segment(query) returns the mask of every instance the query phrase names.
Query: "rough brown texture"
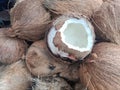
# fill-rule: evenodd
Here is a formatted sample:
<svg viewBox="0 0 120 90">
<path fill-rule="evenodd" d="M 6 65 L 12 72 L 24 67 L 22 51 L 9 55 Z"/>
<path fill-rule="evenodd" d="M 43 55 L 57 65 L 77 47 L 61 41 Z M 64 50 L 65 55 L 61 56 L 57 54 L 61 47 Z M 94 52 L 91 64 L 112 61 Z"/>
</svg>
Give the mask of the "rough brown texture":
<svg viewBox="0 0 120 90">
<path fill-rule="evenodd" d="M 13 37 L 17 37 L 23 39 L 25 39 L 31 41 L 35 41 L 41 39 L 46 31 L 47 31 L 49 27 L 48 25 L 50 18 L 50 14 L 43 8 L 42 4 L 43 0 L 18 0 L 14 7 L 11 9 L 10 13 L 11 19 L 11 23 L 12 25 L 10 29 L 7 33 L 8 36 Z"/>
<path fill-rule="evenodd" d="M 36 79 L 34 80 L 36 84 L 33 89 L 34 90 L 73 90 L 69 84 L 63 79 L 62 78 L 58 78 L 54 77 L 55 78 L 51 77 L 46 77 L 48 78 L 44 78 Z"/>
<path fill-rule="evenodd" d="M 66 67 L 63 63 L 59 63 L 52 58 L 49 54 L 47 50 L 47 48 L 44 42 L 45 41 L 38 41 L 34 43 L 33 43 L 28 50 L 26 57 L 26 63 L 28 68 L 33 75 L 38 76 L 47 76 L 55 74 L 60 72 L 64 70 Z"/>
<path fill-rule="evenodd" d="M 0 31 L 0 62 L 5 64 L 9 64 L 17 61 L 25 54 L 27 47 L 27 43 L 26 45 L 25 41 L 19 39 L 7 37 L 4 33 L 4 31 L 7 31 L 9 29 L 5 28 L 1 28 Z"/>
<path fill-rule="evenodd" d="M 87 88 L 83 87 L 81 83 L 79 82 L 75 84 L 74 90 L 87 90 Z"/>
<path fill-rule="evenodd" d="M 5 67 L 3 71 L 1 71 L 0 76 L 0 90 L 28 90 L 29 88 L 30 83 L 31 85 L 31 79 L 32 81 L 30 73 L 28 72 L 26 66 L 25 68 L 25 63 L 23 61 L 19 61 L 17 62 L 12 64 Z"/>
<path fill-rule="evenodd" d="M 65 69 L 64 70 L 64 71 L 59 74 L 59 76 L 67 79 L 75 82 L 79 80 L 79 63 L 77 62 L 73 64 L 71 64 Z"/>
<path fill-rule="evenodd" d="M 120 44 L 120 9 L 119 11 L 120 6 L 119 3 L 120 5 L 120 0 L 112 0 L 110 1 L 111 0 L 104 2 L 100 9 L 93 15 L 93 22 L 96 28 L 95 28 L 97 36 L 98 37 L 99 37 L 104 41 L 110 41 L 114 43 Z"/>
<path fill-rule="evenodd" d="M 80 78 L 82 85 L 83 83 L 85 87 L 89 90 L 120 90 L 120 82 L 119 84 L 120 80 L 120 46 L 115 45 L 115 44 L 110 43 L 106 43 L 102 42 L 104 43 L 100 43 L 96 45 L 95 46 L 93 49 L 93 54 L 90 55 L 86 61 L 86 62 L 81 65 L 80 66 Z"/>
<path fill-rule="evenodd" d="M 58 74 L 62 77 L 66 78 L 70 80 L 73 80 L 74 81 L 79 79 L 79 77 L 78 73 L 79 69 L 78 65 L 70 65 L 60 61 L 59 59 L 53 58 L 50 54 L 47 49 L 47 47 L 44 41 L 38 41 L 34 43 L 33 43 L 28 50 L 26 57 L 26 63 L 29 70 L 33 75 L 40 77 L 50 76 L 53 75 Z"/>
<path fill-rule="evenodd" d="M 79 16 L 84 15 L 90 17 L 101 5 L 103 1 L 101 0 L 44 0 L 44 3 L 45 7 L 46 7 L 52 12 L 59 15 L 59 14 L 72 16 L 81 17 Z"/>
</svg>

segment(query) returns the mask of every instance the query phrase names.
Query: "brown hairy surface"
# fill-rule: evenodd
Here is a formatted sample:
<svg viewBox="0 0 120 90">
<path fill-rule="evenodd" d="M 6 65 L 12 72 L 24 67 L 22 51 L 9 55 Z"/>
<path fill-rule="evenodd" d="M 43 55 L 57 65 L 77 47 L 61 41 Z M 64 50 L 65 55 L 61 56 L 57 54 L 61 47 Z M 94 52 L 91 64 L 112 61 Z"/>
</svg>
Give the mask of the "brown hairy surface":
<svg viewBox="0 0 120 90">
<path fill-rule="evenodd" d="M 10 12 L 11 20 L 11 28 L 8 30 L 7 35 L 11 37 L 16 37 L 27 40 L 31 41 L 35 41 L 41 39 L 46 31 L 47 31 L 49 27 L 48 25 L 50 21 L 50 14 L 43 8 L 42 3 L 44 1 L 38 0 L 24 0 L 20 2 L 17 2 L 13 8 L 12 8 Z"/>
<path fill-rule="evenodd" d="M 88 17 L 90 17 L 101 5 L 103 1 L 101 0 L 44 0 L 44 4 L 46 8 L 47 8 L 52 12 L 59 15 L 59 14 L 72 16 L 79 17 L 82 15 L 84 15 Z"/>
<path fill-rule="evenodd" d="M 52 57 L 50 55 L 47 50 L 47 48 L 44 41 L 38 41 L 34 43 L 33 43 L 28 50 L 26 57 L 26 63 L 29 70 L 33 75 L 38 76 L 46 76 L 53 75 L 57 73 L 59 73 L 63 71 L 64 71 L 64 70 L 67 66 L 62 63 L 57 61 Z"/>
<path fill-rule="evenodd" d="M 86 62 L 81 65 L 80 66 L 80 79 L 82 84 L 89 90 L 119 90 L 120 88 L 120 62 L 119 64 L 120 60 L 120 46 L 110 43 L 108 43 L 102 42 L 104 43 L 100 43 L 94 46 L 93 51 L 91 55 L 86 60 Z"/>
<path fill-rule="evenodd" d="M 95 13 L 93 16 L 93 19 L 92 19 L 94 26 L 95 24 L 95 29 L 97 36 L 98 37 L 99 37 L 104 41 L 110 41 L 114 43 L 120 44 L 120 10 L 118 10 L 120 7 L 120 0 L 110 0 L 112 1 L 108 1 L 104 2 L 100 9 L 96 12 Z"/>
<path fill-rule="evenodd" d="M 44 78 L 41 78 L 37 79 L 39 78 L 35 79 L 34 80 L 34 81 L 36 84 L 33 89 L 34 90 L 73 90 L 71 86 L 63 79 L 58 77 L 48 77 Z"/>
<path fill-rule="evenodd" d="M 30 73 L 28 72 L 26 66 L 25 68 L 25 64 L 22 60 L 20 61 L 19 61 L 10 65 L 9 65 L 4 68 L 5 69 L 1 71 L 0 76 L 0 90 L 29 90 L 29 86 L 31 83 L 31 79 L 32 81 Z"/>
<path fill-rule="evenodd" d="M 79 65 L 77 64 L 69 64 L 62 62 L 62 60 L 60 61 L 59 59 L 55 58 L 52 56 L 50 54 L 47 50 L 47 48 L 44 41 L 40 40 L 42 41 L 38 41 L 32 44 L 28 50 L 26 57 L 26 63 L 29 70 L 32 74 L 38 77 L 52 76 L 53 75 L 59 74 L 59 76 L 63 77 L 70 80 L 75 81 L 79 79 L 79 73 L 78 75 L 79 69 Z"/>
<path fill-rule="evenodd" d="M 19 40 L 21 39 L 7 37 L 7 36 L 3 33 L 9 29 L 7 28 L 1 28 L 0 31 L 0 62 L 6 64 L 10 64 L 17 61 L 25 54 L 27 49 L 27 45 L 24 40 Z"/>
</svg>

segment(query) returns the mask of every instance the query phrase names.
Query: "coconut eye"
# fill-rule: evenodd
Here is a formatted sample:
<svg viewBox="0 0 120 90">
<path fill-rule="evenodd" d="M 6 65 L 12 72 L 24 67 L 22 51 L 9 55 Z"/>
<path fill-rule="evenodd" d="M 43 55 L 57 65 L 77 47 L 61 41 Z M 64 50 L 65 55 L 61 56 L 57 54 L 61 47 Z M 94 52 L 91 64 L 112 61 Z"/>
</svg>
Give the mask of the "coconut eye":
<svg viewBox="0 0 120 90">
<path fill-rule="evenodd" d="M 53 70 L 57 67 L 51 64 L 50 66 L 49 64 L 49 69 L 52 70 Z"/>
</svg>

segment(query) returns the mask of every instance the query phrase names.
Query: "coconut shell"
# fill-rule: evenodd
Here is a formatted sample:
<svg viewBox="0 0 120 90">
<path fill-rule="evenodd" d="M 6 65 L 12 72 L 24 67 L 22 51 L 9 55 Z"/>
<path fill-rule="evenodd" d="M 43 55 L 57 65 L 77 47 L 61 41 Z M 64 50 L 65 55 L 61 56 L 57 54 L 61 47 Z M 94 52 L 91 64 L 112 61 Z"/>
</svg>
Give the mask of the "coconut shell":
<svg viewBox="0 0 120 90">
<path fill-rule="evenodd" d="M 100 43 L 94 46 L 92 54 L 88 57 L 84 63 L 80 65 L 80 79 L 82 84 L 89 90 L 120 90 L 120 46 L 116 45 L 117 44 L 108 43 L 102 42 L 104 43 Z"/>
<path fill-rule="evenodd" d="M 62 51 L 68 54 L 68 57 L 63 57 L 58 54 L 57 56 L 57 53 L 52 52 L 52 50 L 51 51 L 53 54 L 54 55 L 58 57 L 60 57 L 64 60 L 66 60 L 66 58 L 69 59 L 68 61 L 72 60 L 71 61 L 71 62 L 75 62 L 76 61 L 81 60 L 87 56 L 91 51 L 92 50 L 83 51 L 83 52 L 76 50 L 73 49 L 68 47 L 62 40 L 61 33 L 57 30 L 61 30 L 60 29 L 63 25 L 65 22 L 66 21 L 74 17 L 65 16 L 61 16 L 59 17 L 54 21 L 51 29 L 49 30 L 48 35 L 49 35 L 49 34 L 52 30 L 52 28 L 55 28 L 55 31 L 57 31 L 55 35 L 53 40 L 53 44 L 54 44 L 56 48 L 58 48 L 59 51 Z M 92 25 L 89 21 L 89 20 L 84 17 L 79 17 L 79 20 L 81 18 L 85 20 L 85 21 L 88 25 L 88 26 L 91 30 L 91 35 L 93 40 L 93 44 L 95 40 L 95 35 L 93 26 Z M 47 42 L 48 46 L 48 48 L 53 49 L 51 48 L 49 42 Z M 49 39 L 49 36 L 48 37 L 47 35 L 47 39 Z M 76 17 L 75 19 L 77 19 Z M 71 37 L 73 37 L 72 35 Z"/>
<path fill-rule="evenodd" d="M 105 2 L 104 2 L 100 9 L 96 12 L 95 13 L 93 16 L 93 19 L 92 20 L 95 27 L 96 32 L 96 36 L 98 37 L 104 41 L 109 41 L 115 43 L 120 44 L 120 11 L 118 10 L 120 7 L 119 2 L 120 4 L 120 0 L 109 0 Z"/>
<path fill-rule="evenodd" d="M 48 30 L 49 26 L 48 23 L 49 25 L 50 19 L 50 14 L 43 8 L 42 4 L 43 0 L 18 0 L 14 6 L 11 10 L 10 12 L 11 20 L 11 27 L 6 34 L 11 37 L 16 37 L 27 40 L 31 41 L 35 41 L 41 39 L 44 35 L 44 33 Z"/>
<path fill-rule="evenodd" d="M 34 79 L 35 84 L 36 84 L 33 88 L 33 90 L 73 90 L 71 86 L 63 79 L 62 78 L 58 78 L 54 77 L 55 78 L 51 77 L 48 77 L 46 78 Z"/>
<path fill-rule="evenodd" d="M 62 15 L 67 15 L 71 16 L 80 17 L 81 15 L 85 15 L 85 16 L 89 17 L 100 7 L 103 2 L 102 0 L 44 0 L 44 4 L 46 8 L 47 8 L 52 12 L 59 15 L 59 14 Z"/>
<path fill-rule="evenodd" d="M 21 58 L 22 58 L 23 55 L 25 55 L 27 47 L 27 45 L 24 40 L 22 40 L 14 38 L 7 37 L 7 36 L 3 33 L 9 29 L 7 28 L 1 28 L 0 31 L 0 62 L 6 64 L 10 64 L 17 61 Z"/>
<path fill-rule="evenodd" d="M 25 63 L 23 61 L 19 61 L 17 62 L 12 64 L 5 67 L 3 71 L 1 71 L 0 76 L 0 90 L 28 90 L 29 86 L 30 84 L 31 86 L 31 79 L 32 81 L 31 77 L 32 78 L 29 72 L 28 73 L 26 66 L 25 68 Z"/>
<path fill-rule="evenodd" d="M 44 41 L 36 41 L 38 42 L 34 42 L 30 47 L 28 50 L 27 54 L 26 55 L 26 63 L 29 70 L 33 75 L 38 76 L 47 76 L 62 72 L 67 66 L 60 62 L 58 62 L 51 56 L 47 50 L 47 48 Z"/>
</svg>

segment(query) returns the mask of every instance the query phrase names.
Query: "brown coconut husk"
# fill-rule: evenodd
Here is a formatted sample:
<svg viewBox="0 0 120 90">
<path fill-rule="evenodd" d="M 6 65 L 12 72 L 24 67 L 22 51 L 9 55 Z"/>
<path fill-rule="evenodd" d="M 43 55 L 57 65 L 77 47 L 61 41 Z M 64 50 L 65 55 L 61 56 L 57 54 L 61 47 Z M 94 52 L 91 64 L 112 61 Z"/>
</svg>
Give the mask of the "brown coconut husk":
<svg viewBox="0 0 120 90">
<path fill-rule="evenodd" d="M 49 25 L 50 19 L 50 14 L 43 8 L 42 4 L 43 0 L 18 0 L 14 6 L 11 10 L 10 12 L 11 20 L 11 27 L 6 34 L 11 37 L 16 37 L 27 40 L 31 41 L 35 41 L 41 39 L 44 35 L 44 33 L 48 30 L 49 26 L 48 23 Z"/>
<path fill-rule="evenodd" d="M 100 43 L 94 46 L 92 54 L 88 57 L 84 63 L 80 65 L 80 79 L 82 84 L 89 90 L 120 90 L 120 62 L 119 64 L 120 60 L 120 46 L 110 43 L 106 43 L 102 42 L 104 43 Z"/>
<path fill-rule="evenodd" d="M 95 13 L 93 16 L 92 20 L 95 27 L 96 33 L 98 35 L 95 35 L 104 41 L 110 41 L 114 43 L 120 44 L 120 14 L 119 16 L 120 12 L 118 9 L 120 8 L 119 2 L 120 4 L 120 0 L 109 0 L 105 2 L 104 2 L 100 9 L 96 12 Z"/>
<path fill-rule="evenodd" d="M 103 2 L 102 0 L 44 0 L 44 4 L 46 8 L 47 8 L 52 12 L 59 15 L 59 14 L 62 15 L 66 15 L 80 17 L 82 15 L 86 15 L 84 16 L 90 17 L 93 13 L 94 12 L 100 7 Z"/>
<path fill-rule="evenodd" d="M 23 55 L 25 55 L 27 47 L 27 45 L 25 41 L 20 39 L 7 37 L 7 36 L 3 33 L 9 29 L 7 28 L 1 28 L 0 31 L 0 62 L 4 64 L 10 64 L 17 61 L 21 58 L 22 58 Z"/>
<path fill-rule="evenodd" d="M 51 76 L 54 75 L 59 74 L 60 76 L 70 80 L 75 81 L 79 79 L 79 73 L 78 75 L 79 69 L 79 68 L 77 64 L 76 65 L 72 65 L 68 63 L 62 62 L 63 61 L 57 58 L 54 58 L 49 52 L 48 50 L 45 42 L 41 40 L 41 41 L 34 42 L 30 47 L 28 50 L 27 54 L 26 55 L 26 64 L 29 70 L 34 76 L 41 77 Z"/>
<path fill-rule="evenodd" d="M 83 85 L 79 82 L 75 84 L 74 90 L 87 90 L 87 88 L 83 87 Z"/>
<path fill-rule="evenodd" d="M 29 70 L 33 75 L 38 76 L 42 76 L 40 77 L 45 76 L 49 76 L 60 72 L 64 70 L 66 67 L 63 63 L 59 63 L 51 57 L 46 49 L 47 48 L 44 41 L 36 41 L 38 42 L 34 42 L 30 47 L 28 50 L 27 54 L 26 55 L 26 63 Z"/>
<path fill-rule="evenodd" d="M 63 79 L 58 77 L 53 77 L 55 78 L 51 77 L 48 77 L 44 78 L 37 78 L 33 80 L 35 84 L 35 87 L 34 85 L 33 90 L 73 90 L 71 86 Z"/>
<path fill-rule="evenodd" d="M 28 90 L 30 85 L 31 85 L 32 78 L 29 72 L 28 73 L 26 66 L 25 68 L 25 63 L 23 61 L 19 61 L 17 62 L 12 64 L 5 67 L 4 68 L 1 72 L 0 75 L 0 90 Z"/>
<path fill-rule="evenodd" d="M 79 64 L 81 64 L 77 62 L 72 64 L 70 64 L 65 70 L 64 68 L 64 72 L 63 70 L 59 75 L 59 76 L 67 79 L 74 82 L 78 82 L 79 80 Z"/>
</svg>

